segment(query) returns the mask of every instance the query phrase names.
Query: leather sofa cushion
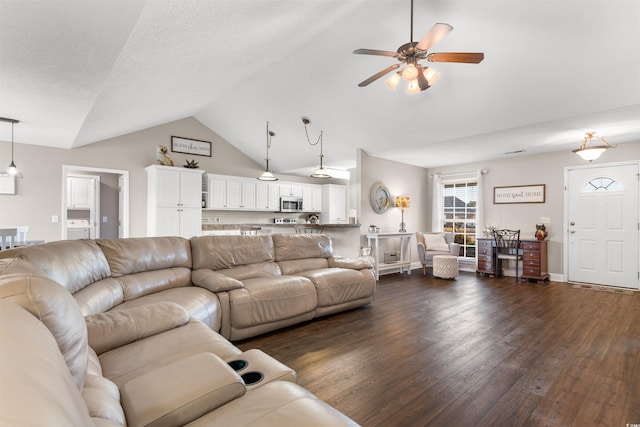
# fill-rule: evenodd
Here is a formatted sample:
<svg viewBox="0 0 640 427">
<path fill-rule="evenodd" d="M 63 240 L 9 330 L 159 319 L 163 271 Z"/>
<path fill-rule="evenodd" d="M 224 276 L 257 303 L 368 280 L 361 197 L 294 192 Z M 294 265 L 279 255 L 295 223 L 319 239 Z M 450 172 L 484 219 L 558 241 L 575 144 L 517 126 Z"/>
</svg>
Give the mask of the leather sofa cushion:
<svg viewBox="0 0 640 427">
<path fill-rule="evenodd" d="M 300 259 L 283 261 L 279 261 L 278 264 L 283 274 L 288 275 L 297 275 L 304 271 L 320 269 L 324 268 L 328 268 L 328 262 L 326 258 L 309 258 L 305 259 Z"/>
<path fill-rule="evenodd" d="M 126 421 L 123 409 L 120 403 L 120 393 L 117 386 L 109 380 L 101 376 L 93 375 L 87 375 L 85 378 L 85 384 L 82 392 L 82 396 L 84 400 L 91 417 L 110 421 L 121 426 L 126 426 Z"/>
<path fill-rule="evenodd" d="M 243 283 L 238 280 L 218 272 L 207 269 L 199 269 L 192 271 L 191 279 L 194 284 L 215 293 L 216 292 L 222 292 L 243 287 Z"/>
<path fill-rule="evenodd" d="M 257 388 L 192 422 L 184 427 L 201 427 L 222 426 L 245 427 L 297 427 L 301 426 L 310 427 L 357 427 L 358 424 L 326 403 L 320 400 L 311 393 L 298 385 L 288 381 L 273 381 Z"/>
<path fill-rule="evenodd" d="M 108 278 L 96 282 L 76 292 L 73 296 L 80 308 L 84 316 L 104 312 L 120 304 L 124 301 L 124 294 L 123 285 L 117 280 L 112 278 Z"/>
<path fill-rule="evenodd" d="M 0 299 L 6 299 L 22 307 L 42 322 L 55 338 L 59 349 L 77 386 L 78 390 L 82 390 L 84 378 L 87 370 L 88 356 L 87 330 L 85 325 L 84 318 L 76 302 L 68 291 L 58 284 L 44 277 L 38 277 L 19 275 L 0 276 Z"/>
<path fill-rule="evenodd" d="M 355 269 L 359 270 L 364 269 L 372 269 L 373 267 L 372 263 L 366 259 L 358 259 L 348 258 L 337 256 L 332 256 L 328 261 L 329 267 L 344 268 Z"/>
<path fill-rule="evenodd" d="M 104 253 L 111 269 L 112 276 L 117 277 L 142 272 L 178 267 L 192 268 L 189 240 L 179 237 L 147 237 L 145 238 L 110 239 L 95 240 Z"/>
<path fill-rule="evenodd" d="M 372 270 L 367 269 L 363 270 L 358 270 L 338 268 L 328 268 L 326 269 L 307 271 L 300 274 L 308 278 L 314 283 L 317 290 L 318 298 L 318 307 L 325 307 L 370 297 L 374 293 L 376 284 L 375 277 Z"/>
<path fill-rule="evenodd" d="M 158 302 L 152 304 L 148 304 L 126 310 L 115 310 L 88 316 L 85 319 L 87 327 L 89 345 L 99 354 L 130 343 L 186 324 L 190 318 L 188 312 L 177 304 L 169 302 Z"/>
<path fill-rule="evenodd" d="M 177 304 L 184 308 L 189 314 L 192 319 L 200 320 L 212 329 L 216 331 L 220 330 L 221 320 L 221 310 L 218 298 L 215 294 L 203 288 L 194 286 L 187 286 L 164 290 L 126 301 L 111 310 L 127 310 L 131 308 L 158 302 L 172 302 Z"/>
<path fill-rule="evenodd" d="M 0 374 L 0 424 L 5 425 L 42 426 L 56 425 L 74 427 L 84 427 L 93 425 L 89 414 L 77 386 L 60 352 L 56 341 L 44 325 L 16 303 L 0 299 L 0 341 L 2 345 Z"/>
<path fill-rule="evenodd" d="M 295 234 L 274 234 L 272 237 L 275 249 L 275 257 L 276 261 L 292 260 L 310 258 L 328 258 L 333 256 L 333 251 L 331 238 L 327 235 Z"/>
<path fill-rule="evenodd" d="M 178 287 L 191 286 L 191 270 L 186 267 L 170 267 L 159 270 L 144 271 L 121 276 L 116 279 L 120 282 L 124 293 L 124 301 L 135 299 L 140 297 L 167 289 Z"/>
<path fill-rule="evenodd" d="M 29 246 L 14 250 L 18 257 L 30 262 L 44 273 L 43 275 L 62 285 L 72 294 L 95 282 L 109 277 L 111 273 L 106 259 L 103 253 L 95 242 L 91 240 L 65 240 L 51 242 L 39 245 Z"/>
<path fill-rule="evenodd" d="M 191 238 L 191 246 L 194 269 L 207 269 L 216 270 L 225 269 L 241 265 L 253 264 L 268 261 L 274 261 L 274 253 L 273 242 L 270 235 L 258 235 L 256 236 L 203 236 Z"/>
<path fill-rule="evenodd" d="M 192 320 L 185 325 L 126 345 L 101 354 L 99 358 L 102 366 L 103 375 L 121 388 L 123 384 L 134 378 L 159 367 L 195 354 L 206 352 L 215 354 L 224 360 L 242 352 L 227 340 L 200 321 Z"/>
<path fill-rule="evenodd" d="M 285 319 L 313 311 L 317 304 L 317 295 L 314 285 L 309 279 L 293 276 L 273 276 L 271 277 L 260 277 L 244 281 L 244 288 L 229 291 L 231 324 L 236 328 L 244 328 Z"/>
<path fill-rule="evenodd" d="M 235 267 L 218 270 L 216 271 L 239 281 L 246 281 L 244 280 L 260 277 L 268 277 L 279 276 L 282 274 L 279 266 L 276 262 L 266 261 L 268 262 L 262 262 L 246 265 L 235 266 Z"/>
<path fill-rule="evenodd" d="M 246 390 L 244 383 L 238 374 L 225 362 L 211 353 L 201 353 L 171 363 L 135 378 L 122 386 L 122 402 L 127 415 L 128 427 L 148 427 L 181 426 L 244 394 Z"/>
</svg>

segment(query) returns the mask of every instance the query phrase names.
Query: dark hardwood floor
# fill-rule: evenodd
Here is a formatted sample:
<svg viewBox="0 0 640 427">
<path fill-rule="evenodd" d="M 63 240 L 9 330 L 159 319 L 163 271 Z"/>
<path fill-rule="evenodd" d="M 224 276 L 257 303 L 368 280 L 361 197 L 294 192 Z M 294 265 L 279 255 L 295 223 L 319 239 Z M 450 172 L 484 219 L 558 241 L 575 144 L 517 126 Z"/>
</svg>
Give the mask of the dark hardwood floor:
<svg viewBox="0 0 640 427">
<path fill-rule="evenodd" d="M 411 276 L 389 275 L 379 280 L 375 302 L 369 306 L 319 319 L 280 331 L 236 343 L 242 349 L 259 348 L 297 371 L 299 384 L 364 426 L 624 426 L 628 423 L 640 423 L 640 292 L 630 296 L 573 288 L 567 283 L 516 283 L 512 277 L 494 278 L 478 277 L 472 273 L 463 273 L 454 281 L 423 277 L 418 269 Z"/>
</svg>

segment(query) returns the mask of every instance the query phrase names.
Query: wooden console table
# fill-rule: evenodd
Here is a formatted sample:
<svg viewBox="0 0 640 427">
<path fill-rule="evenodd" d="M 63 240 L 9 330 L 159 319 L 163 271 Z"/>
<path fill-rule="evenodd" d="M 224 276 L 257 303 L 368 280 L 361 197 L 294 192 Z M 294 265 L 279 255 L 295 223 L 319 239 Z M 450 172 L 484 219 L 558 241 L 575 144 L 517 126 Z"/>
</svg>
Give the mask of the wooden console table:
<svg viewBox="0 0 640 427">
<path fill-rule="evenodd" d="M 395 233 L 371 233 L 367 234 L 368 244 L 373 250 L 373 256 L 375 259 L 375 264 L 374 268 L 375 272 L 376 280 L 379 280 L 379 275 L 381 271 L 396 269 L 399 269 L 401 274 L 406 270 L 407 274 L 411 275 L 411 236 L 415 233 L 406 233 L 399 232 Z M 389 262 L 380 262 L 379 241 L 383 239 L 400 239 L 400 256 L 397 261 Z"/>
<path fill-rule="evenodd" d="M 545 281 L 549 280 L 547 253 L 547 241 L 533 240 L 521 240 L 521 248 L 523 256 L 521 279 L 526 280 Z M 477 267 L 476 274 L 484 274 L 496 277 L 502 275 L 502 271 L 497 271 L 500 267 L 495 257 L 495 243 L 494 239 L 486 238 L 481 238 L 477 240 Z"/>
</svg>

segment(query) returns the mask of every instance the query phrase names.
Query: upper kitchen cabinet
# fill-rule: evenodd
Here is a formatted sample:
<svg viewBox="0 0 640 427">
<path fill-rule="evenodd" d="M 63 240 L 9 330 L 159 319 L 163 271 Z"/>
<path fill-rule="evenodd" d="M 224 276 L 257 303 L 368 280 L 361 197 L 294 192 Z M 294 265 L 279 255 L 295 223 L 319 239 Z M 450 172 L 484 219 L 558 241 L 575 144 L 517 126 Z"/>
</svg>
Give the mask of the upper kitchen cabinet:
<svg viewBox="0 0 640 427">
<path fill-rule="evenodd" d="M 322 208 L 322 186 L 314 184 L 303 184 L 302 188 L 303 194 L 303 212 L 321 212 Z"/>
<path fill-rule="evenodd" d="M 294 197 L 303 198 L 303 188 L 302 184 L 288 183 L 283 182 L 279 184 L 280 192 L 280 196 L 285 197 Z"/>
<path fill-rule="evenodd" d="M 347 191 L 346 186 L 331 184 L 322 185 L 322 199 L 321 222 L 328 224 L 346 224 L 347 210 Z"/>
</svg>

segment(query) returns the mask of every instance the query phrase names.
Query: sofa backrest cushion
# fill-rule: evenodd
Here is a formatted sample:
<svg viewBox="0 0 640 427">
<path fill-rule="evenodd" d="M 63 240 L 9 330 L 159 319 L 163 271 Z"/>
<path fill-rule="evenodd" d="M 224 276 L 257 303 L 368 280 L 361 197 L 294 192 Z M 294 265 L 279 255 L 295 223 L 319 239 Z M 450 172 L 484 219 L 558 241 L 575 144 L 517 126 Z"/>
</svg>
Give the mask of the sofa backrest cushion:
<svg viewBox="0 0 640 427">
<path fill-rule="evenodd" d="M 49 330 L 57 342 L 58 347 L 77 386 L 78 390 L 82 390 L 84 378 L 87 372 L 88 356 L 88 343 L 87 330 L 84 318 L 75 300 L 68 291 L 56 283 L 44 277 L 17 275 L 5 275 L 0 277 L 0 299 L 6 299 L 24 308 L 42 322 Z M 2 324 L 4 328 L 8 324 Z"/>
<path fill-rule="evenodd" d="M 266 277 L 279 276 L 282 274 L 279 266 L 276 262 L 261 262 L 247 265 L 242 265 L 226 269 L 217 270 L 217 272 L 237 280 L 240 281 L 260 277 Z"/>
<path fill-rule="evenodd" d="M 16 256 L 31 263 L 48 277 L 66 288 L 72 294 L 95 282 L 109 277 L 111 274 L 107 260 L 95 241 L 89 240 L 64 240 L 51 242 L 39 245 L 23 247 L 10 252 Z"/>
<path fill-rule="evenodd" d="M 97 245 L 102 249 L 110 267 L 112 277 L 119 277 L 137 273 L 178 267 L 191 268 L 191 252 L 188 240 L 180 237 L 150 237 L 146 238 L 108 239 L 96 240 Z"/>
<path fill-rule="evenodd" d="M 46 426 L 53 425 L 76 427 L 84 427 L 93 425 L 87 408 L 58 348 L 56 341 L 48 330 L 30 314 L 17 304 L 0 298 L 0 341 L 2 345 L 2 363 L 0 369 L 0 425 Z"/>
<path fill-rule="evenodd" d="M 281 270 L 283 275 L 295 275 L 306 271 L 327 268 L 329 267 L 328 260 L 327 258 L 307 258 L 305 259 L 289 260 L 283 261 L 279 261 L 278 264 Z"/>
<path fill-rule="evenodd" d="M 276 261 L 294 260 L 308 258 L 328 258 L 333 256 L 332 242 L 330 236 L 318 234 L 316 235 L 308 234 L 274 234 L 272 237 L 274 244 Z"/>
<path fill-rule="evenodd" d="M 274 254 L 274 248 L 271 236 L 265 235 L 258 235 L 256 236 L 203 236 L 191 238 L 191 246 L 193 261 L 193 269 L 200 269 L 204 268 L 213 270 L 226 269 L 238 266 L 271 261 L 275 261 Z"/>
</svg>

